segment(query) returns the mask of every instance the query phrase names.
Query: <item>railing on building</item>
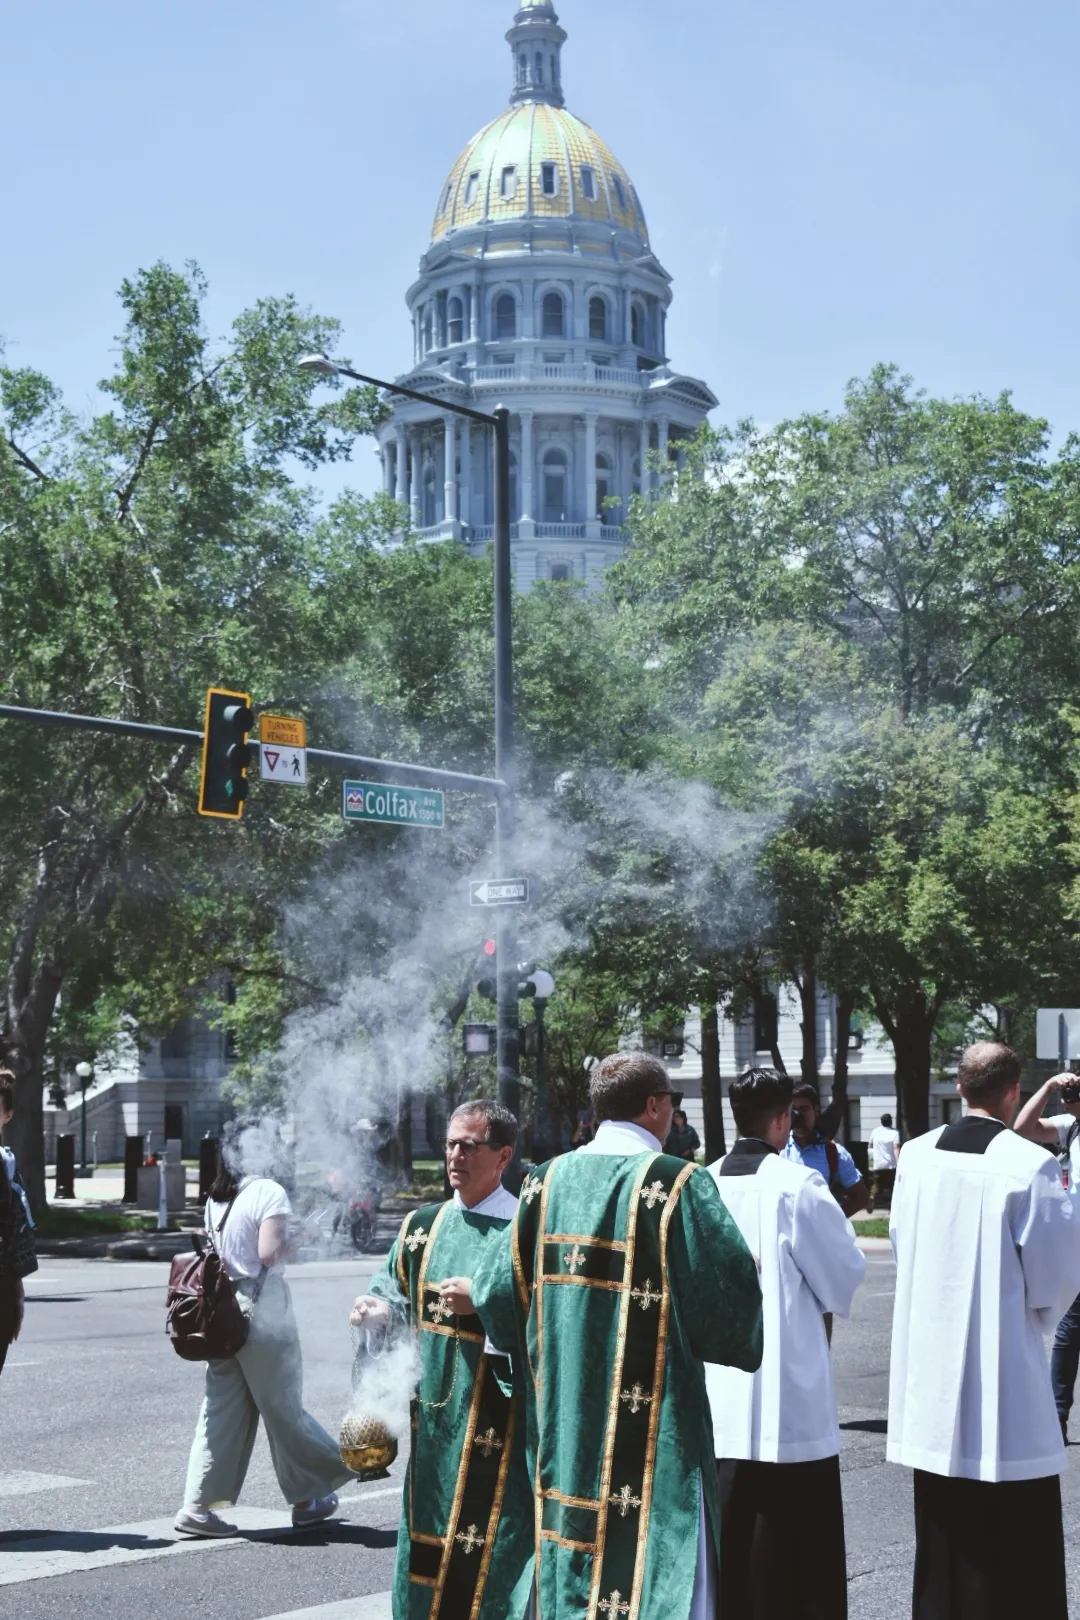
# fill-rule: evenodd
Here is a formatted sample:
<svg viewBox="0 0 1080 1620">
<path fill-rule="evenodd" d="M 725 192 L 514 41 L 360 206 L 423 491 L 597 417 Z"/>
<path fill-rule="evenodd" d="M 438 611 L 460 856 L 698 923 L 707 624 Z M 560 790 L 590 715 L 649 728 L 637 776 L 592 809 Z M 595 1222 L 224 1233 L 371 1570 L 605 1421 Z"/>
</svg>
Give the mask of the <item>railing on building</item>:
<svg viewBox="0 0 1080 1620">
<path fill-rule="evenodd" d="M 535 534 L 538 539 L 585 539 L 587 534 L 587 525 L 583 523 L 548 523 L 538 522 L 535 526 Z"/>
<path fill-rule="evenodd" d="M 523 363 L 519 365 L 479 366 L 472 373 L 473 383 L 515 382 L 579 382 L 612 385 L 644 389 L 656 382 L 670 380 L 667 371 L 659 369 L 642 371 L 625 368 L 603 367 L 590 364 L 535 364 Z"/>
</svg>

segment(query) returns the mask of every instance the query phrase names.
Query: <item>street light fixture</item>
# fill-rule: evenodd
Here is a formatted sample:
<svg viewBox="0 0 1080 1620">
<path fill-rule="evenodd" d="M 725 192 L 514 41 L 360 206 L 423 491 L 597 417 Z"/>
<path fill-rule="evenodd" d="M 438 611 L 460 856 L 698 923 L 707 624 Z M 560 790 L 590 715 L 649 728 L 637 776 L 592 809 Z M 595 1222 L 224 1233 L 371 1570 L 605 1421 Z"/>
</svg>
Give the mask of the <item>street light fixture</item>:
<svg viewBox="0 0 1080 1620">
<path fill-rule="evenodd" d="M 333 361 L 323 354 L 311 353 L 296 361 L 299 368 L 314 375 L 344 377 L 491 427 L 494 438 L 494 604 L 496 743 L 496 776 L 506 785 L 497 802 L 496 860 L 500 877 L 514 876 L 516 840 L 516 761 L 512 642 L 512 584 L 510 538 L 510 411 L 502 405 L 489 414 L 399 384 L 368 376 Z M 499 1099 L 520 1121 L 521 1103 L 517 979 L 517 924 L 512 907 L 504 907 L 498 917 L 497 1071 Z"/>
<path fill-rule="evenodd" d="M 75 1072 L 81 1097 L 81 1160 L 80 1175 L 85 1178 L 88 1174 L 86 1102 L 87 1092 L 93 1086 L 94 1068 L 90 1062 L 82 1061 L 75 1065 Z"/>
</svg>

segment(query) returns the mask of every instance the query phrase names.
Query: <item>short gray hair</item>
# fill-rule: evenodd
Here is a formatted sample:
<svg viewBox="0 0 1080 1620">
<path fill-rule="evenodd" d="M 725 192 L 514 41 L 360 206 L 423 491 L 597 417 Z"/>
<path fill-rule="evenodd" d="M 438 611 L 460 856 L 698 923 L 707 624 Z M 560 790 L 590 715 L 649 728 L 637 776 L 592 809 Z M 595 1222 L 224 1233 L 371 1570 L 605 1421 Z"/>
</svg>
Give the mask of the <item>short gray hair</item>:
<svg viewBox="0 0 1080 1620">
<path fill-rule="evenodd" d="M 479 1098 L 463 1102 L 452 1112 L 451 1120 L 467 1115 L 478 1115 L 484 1118 L 486 1123 L 486 1139 L 489 1144 L 500 1149 L 507 1147 L 516 1149 L 519 1136 L 519 1125 L 513 1113 L 495 1099 Z"/>
<path fill-rule="evenodd" d="M 634 1052 L 609 1055 L 593 1069 L 590 1082 L 591 1101 L 597 1120 L 632 1120 L 644 1114 L 648 1097 L 672 1090 L 668 1072 L 660 1060 L 645 1053 Z"/>
</svg>

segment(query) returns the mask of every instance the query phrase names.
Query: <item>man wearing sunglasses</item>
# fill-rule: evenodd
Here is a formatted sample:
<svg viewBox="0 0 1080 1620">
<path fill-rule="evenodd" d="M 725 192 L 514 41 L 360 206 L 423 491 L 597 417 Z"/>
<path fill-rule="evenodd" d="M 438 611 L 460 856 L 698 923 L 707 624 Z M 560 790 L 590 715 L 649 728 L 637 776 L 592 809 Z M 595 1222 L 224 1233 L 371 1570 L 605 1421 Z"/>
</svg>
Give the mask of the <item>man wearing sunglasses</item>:
<svg viewBox="0 0 1080 1620">
<path fill-rule="evenodd" d="M 514 1348 L 515 1365 L 525 1376 L 531 1475 L 536 1479 L 538 1612 L 543 1615 L 636 1613 L 676 1620 L 711 1620 L 715 1612 L 719 1505 L 703 1361 L 708 1360 L 756 1370 L 762 1355 L 761 1295 L 753 1259 L 708 1172 L 662 1151 L 679 1097 L 659 1061 L 640 1052 L 607 1057 L 592 1072 L 591 1097 L 598 1124 L 595 1140 L 527 1176 L 510 1230 L 486 1252 L 484 1267 L 472 1280 L 472 1300 L 490 1335 Z"/>
<path fill-rule="evenodd" d="M 514 1394 L 510 1360 L 490 1343 L 462 1285 L 506 1231 L 518 1202 L 502 1185 L 502 1176 L 514 1155 L 519 1130 L 514 1116 L 494 1100 L 478 1100 L 464 1104 L 449 1120 L 446 1145 L 447 1174 L 453 1193 L 451 1201 L 413 1211 L 406 1219 L 370 1294 L 357 1298 L 350 1321 L 379 1335 L 416 1334 L 421 1371 L 416 1400 L 394 1588 L 393 1612 L 401 1620 L 523 1620 L 533 1586 L 533 1492 L 525 1466 L 525 1424 Z"/>
</svg>

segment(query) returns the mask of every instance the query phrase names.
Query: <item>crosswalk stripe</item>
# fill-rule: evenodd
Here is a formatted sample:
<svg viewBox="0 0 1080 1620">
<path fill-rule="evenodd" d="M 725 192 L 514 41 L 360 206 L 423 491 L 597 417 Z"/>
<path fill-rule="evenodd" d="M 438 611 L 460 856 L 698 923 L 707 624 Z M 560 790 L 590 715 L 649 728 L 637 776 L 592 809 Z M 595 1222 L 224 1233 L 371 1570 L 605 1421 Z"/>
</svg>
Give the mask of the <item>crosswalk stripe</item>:
<svg viewBox="0 0 1080 1620">
<path fill-rule="evenodd" d="M 18 1497 L 56 1489 L 64 1489 L 89 1485 L 93 1482 L 66 1476 L 52 1475 L 28 1471 L 0 1472 L 0 1497 Z"/>
<path fill-rule="evenodd" d="M 352 1599 L 315 1608 L 309 1608 L 270 1618 L 270 1620 L 392 1620 L 392 1592 L 385 1592 L 356 1599 Z"/>
<path fill-rule="evenodd" d="M 237 1508 L 229 1510 L 230 1521 L 239 1525 L 242 1536 L 218 1541 L 181 1539 L 177 1534 L 170 1518 L 91 1531 L 53 1532 L 20 1540 L 0 1540 L 0 1586 L 20 1584 L 62 1575 L 79 1574 L 109 1567 L 144 1562 L 178 1554 L 186 1555 L 242 1547 L 252 1540 L 264 1539 L 292 1529 L 290 1513 Z"/>
</svg>

